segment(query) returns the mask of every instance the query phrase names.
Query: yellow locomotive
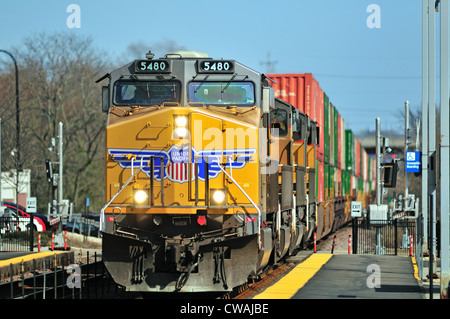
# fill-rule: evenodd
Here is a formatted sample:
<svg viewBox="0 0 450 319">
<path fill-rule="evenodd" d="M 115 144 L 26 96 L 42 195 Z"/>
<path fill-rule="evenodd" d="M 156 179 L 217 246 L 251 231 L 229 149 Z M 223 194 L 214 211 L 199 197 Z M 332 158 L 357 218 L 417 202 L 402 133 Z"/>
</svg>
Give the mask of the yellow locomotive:
<svg viewBox="0 0 450 319">
<path fill-rule="evenodd" d="M 215 60 L 202 53 L 187 51 L 168 53 L 164 58 L 156 59 L 149 53 L 146 60 L 137 60 L 111 72 L 98 81 L 109 78 L 109 85 L 103 87 L 103 111 L 107 113 L 106 144 L 106 203 L 101 213 L 101 226 L 103 241 L 103 259 L 108 270 L 117 284 L 129 291 L 196 291 L 227 291 L 261 273 L 265 268 L 302 247 L 311 238 L 317 224 L 316 207 L 316 149 L 318 142 L 317 123 L 291 105 L 275 97 L 268 77 L 233 60 Z"/>
</svg>

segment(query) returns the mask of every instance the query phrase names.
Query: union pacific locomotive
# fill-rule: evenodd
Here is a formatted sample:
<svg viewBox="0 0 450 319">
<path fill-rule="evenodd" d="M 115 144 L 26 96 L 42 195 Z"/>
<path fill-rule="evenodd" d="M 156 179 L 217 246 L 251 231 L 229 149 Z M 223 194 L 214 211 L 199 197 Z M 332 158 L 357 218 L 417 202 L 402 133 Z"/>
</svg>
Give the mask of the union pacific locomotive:
<svg viewBox="0 0 450 319">
<path fill-rule="evenodd" d="M 101 213 L 104 263 L 116 283 L 129 291 L 157 291 L 172 292 L 229 291 L 306 245 L 316 232 L 318 240 L 350 220 L 350 202 L 357 199 L 367 206 L 371 189 L 370 160 L 350 131 L 346 131 L 342 120 L 311 74 L 279 75 L 263 75 L 234 60 L 213 59 L 202 53 L 189 51 L 178 51 L 156 60 L 150 51 L 144 60 L 136 60 L 104 76 L 110 83 L 102 89 L 103 111 L 107 113 L 106 144 L 106 203 Z M 286 92 L 288 97 L 298 95 L 295 102 L 285 98 Z M 322 104 L 313 101 L 322 93 Z M 290 87 L 297 94 L 285 91 Z"/>
</svg>

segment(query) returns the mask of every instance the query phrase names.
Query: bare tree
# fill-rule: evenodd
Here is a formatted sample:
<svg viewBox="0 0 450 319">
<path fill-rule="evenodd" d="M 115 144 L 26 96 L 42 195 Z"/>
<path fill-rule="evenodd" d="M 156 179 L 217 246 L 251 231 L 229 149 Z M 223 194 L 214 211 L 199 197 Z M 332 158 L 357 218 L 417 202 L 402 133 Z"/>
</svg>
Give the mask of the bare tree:
<svg viewBox="0 0 450 319">
<path fill-rule="evenodd" d="M 64 126 L 64 196 L 81 207 L 85 197 L 93 197 L 93 203 L 102 206 L 104 189 L 102 181 L 104 181 L 104 134 L 106 118 L 101 111 L 101 86 L 94 81 L 103 74 L 107 68 L 105 54 L 94 48 L 92 39 L 78 36 L 69 32 L 48 35 L 44 33 L 37 34 L 25 39 L 22 47 L 15 49 L 15 54 L 20 65 L 22 130 L 21 134 L 23 167 L 32 169 L 32 192 L 39 198 L 38 202 L 41 209 L 48 203 L 50 187 L 46 181 L 45 170 L 45 158 L 57 160 L 56 154 L 48 150 L 52 139 L 58 136 L 58 122 L 62 122 Z M 9 102 L 10 96 L 0 96 L 0 107 Z M 7 82 L 0 80 L 0 86 Z"/>
</svg>

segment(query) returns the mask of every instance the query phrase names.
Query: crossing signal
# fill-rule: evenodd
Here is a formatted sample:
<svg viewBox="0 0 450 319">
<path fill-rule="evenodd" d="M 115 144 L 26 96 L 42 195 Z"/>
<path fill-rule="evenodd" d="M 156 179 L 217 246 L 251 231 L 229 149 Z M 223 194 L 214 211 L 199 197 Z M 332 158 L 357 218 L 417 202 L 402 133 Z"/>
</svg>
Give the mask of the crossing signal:
<svg viewBox="0 0 450 319">
<path fill-rule="evenodd" d="M 48 182 L 51 183 L 53 182 L 53 175 L 52 162 L 48 159 L 45 160 L 46 168 L 46 173 Z"/>
<path fill-rule="evenodd" d="M 393 161 L 395 162 L 382 164 L 382 165 L 384 169 L 384 187 L 387 188 L 395 188 L 396 186 L 396 181 L 398 168 L 398 164 L 397 161 Z"/>
</svg>

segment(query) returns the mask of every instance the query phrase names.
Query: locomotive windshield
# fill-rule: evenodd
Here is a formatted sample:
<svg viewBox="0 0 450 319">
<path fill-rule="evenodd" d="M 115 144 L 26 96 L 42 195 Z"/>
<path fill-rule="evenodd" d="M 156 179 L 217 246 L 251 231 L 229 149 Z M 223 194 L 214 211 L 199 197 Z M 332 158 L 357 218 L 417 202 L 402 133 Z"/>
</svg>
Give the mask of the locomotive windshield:
<svg viewBox="0 0 450 319">
<path fill-rule="evenodd" d="M 114 104 L 119 105 L 145 105 L 149 106 L 154 105 L 160 105 L 166 102 L 180 102 L 180 94 L 181 86 L 179 82 L 171 81 L 157 82 L 159 81 L 150 81 L 146 82 L 140 81 L 117 81 L 114 86 Z"/>
<path fill-rule="evenodd" d="M 211 105 L 226 106 L 232 105 L 241 106 L 253 106 L 255 102 L 254 84 L 250 82 L 231 82 L 191 82 L 189 85 L 189 102 L 198 102 Z"/>
</svg>

